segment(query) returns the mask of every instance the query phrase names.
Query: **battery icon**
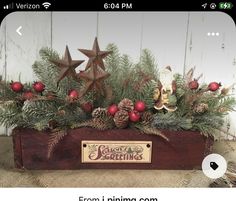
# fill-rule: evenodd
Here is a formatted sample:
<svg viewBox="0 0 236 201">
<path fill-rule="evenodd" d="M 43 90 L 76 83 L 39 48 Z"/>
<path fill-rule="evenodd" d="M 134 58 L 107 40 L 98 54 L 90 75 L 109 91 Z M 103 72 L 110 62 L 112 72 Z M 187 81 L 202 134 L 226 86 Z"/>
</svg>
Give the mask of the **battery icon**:
<svg viewBox="0 0 236 201">
<path fill-rule="evenodd" d="M 233 5 L 231 2 L 220 2 L 219 5 L 219 9 L 232 9 Z"/>
</svg>

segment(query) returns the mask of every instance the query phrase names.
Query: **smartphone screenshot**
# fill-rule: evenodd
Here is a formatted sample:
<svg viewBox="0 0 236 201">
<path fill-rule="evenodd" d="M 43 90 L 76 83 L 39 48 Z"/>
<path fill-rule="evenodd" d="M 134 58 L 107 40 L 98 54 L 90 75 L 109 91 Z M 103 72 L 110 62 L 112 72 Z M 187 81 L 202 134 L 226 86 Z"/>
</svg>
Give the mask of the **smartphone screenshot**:
<svg viewBox="0 0 236 201">
<path fill-rule="evenodd" d="M 73 201 L 146 201 L 197 200 L 212 199 L 216 201 L 235 198 L 236 176 L 236 31 L 235 22 L 236 1 L 227 1 L 177 2 L 173 3 L 161 2 L 156 5 L 153 1 L 139 2 L 125 1 L 121 2 L 113 1 L 81 2 L 37 1 L 2 1 L 0 7 L 1 11 L 0 42 L 0 200 L 46 200 L 51 199 Z"/>
</svg>

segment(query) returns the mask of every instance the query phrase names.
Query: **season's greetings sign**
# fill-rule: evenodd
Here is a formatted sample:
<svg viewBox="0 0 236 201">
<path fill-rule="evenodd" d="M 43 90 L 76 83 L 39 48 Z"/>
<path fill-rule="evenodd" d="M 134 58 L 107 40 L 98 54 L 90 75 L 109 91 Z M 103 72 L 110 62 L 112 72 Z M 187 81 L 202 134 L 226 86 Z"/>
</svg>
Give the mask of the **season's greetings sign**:
<svg viewBox="0 0 236 201">
<path fill-rule="evenodd" d="M 83 141 L 81 142 L 82 152 L 82 163 L 151 163 L 152 143 L 151 141 Z"/>
</svg>

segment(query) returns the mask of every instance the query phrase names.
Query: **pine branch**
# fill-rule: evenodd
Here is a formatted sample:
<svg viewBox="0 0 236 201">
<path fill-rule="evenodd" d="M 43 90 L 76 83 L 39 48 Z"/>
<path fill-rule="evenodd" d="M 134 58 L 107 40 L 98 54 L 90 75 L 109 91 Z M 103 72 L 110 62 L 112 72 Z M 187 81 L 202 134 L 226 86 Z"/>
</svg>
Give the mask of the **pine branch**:
<svg viewBox="0 0 236 201">
<path fill-rule="evenodd" d="M 120 61 L 120 54 L 118 48 L 115 44 L 108 44 L 106 50 L 108 51 L 112 51 L 112 53 L 108 55 L 105 59 L 105 61 L 106 71 L 111 74 L 110 78 L 108 79 L 111 79 L 111 76 L 113 75 L 115 76 L 118 72 L 119 74 L 120 67 L 119 69 Z M 112 78 L 116 78 L 114 77 L 112 77 Z"/>
<path fill-rule="evenodd" d="M 35 119 L 47 118 L 48 119 L 52 118 L 57 111 L 57 104 L 55 101 L 49 100 L 27 100 L 29 101 L 25 101 L 23 106 L 22 109 L 24 115 L 30 118 Z"/>
<path fill-rule="evenodd" d="M 185 94 L 186 90 L 186 86 L 184 77 L 180 74 L 175 74 L 174 77 L 174 79 L 176 83 L 176 93 L 177 99 L 179 99 Z"/>
<path fill-rule="evenodd" d="M 19 95 L 19 94 L 12 91 L 10 87 L 10 82 L 0 81 L 0 101 L 7 101 L 16 99 Z"/>
<path fill-rule="evenodd" d="M 215 138 L 213 139 L 218 139 L 220 135 L 220 130 L 224 123 L 224 121 L 222 117 L 218 116 L 213 113 L 212 114 L 206 113 L 203 115 L 195 116 L 193 119 L 192 123 L 193 125 L 193 130 L 197 130 L 201 132 L 204 135 L 208 137 L 209 136 L 211 136 Z"/>
<path fill-rule="evenodd" d="M 151 81 L 147 82 L 142 88 L 139 93 L 135 93 L 135 97 L 133 97 L 133 100 L 136 101 L 141 100 L 145 102 L 147 109 L 149 109 L 153 108 L 154 103 L 153 94 L 154 91 L 156 87 L 156 81 L 155 83 L 152 79 Z"/>
<path fill-rule="evenodd" d="M 150 135 L 156 135 L 161 137 L 167 141 L 169 141 L 169 139 L 159 130 L 150 126 L 146 126 L 138 124 L 134 124 L 133 126 L 138 129 L 143 133 Z"/>
<path fill-rule="evenodd" d="M 58 110 L 56 114 L 53 119 L 54 120 L 61 126 L 59 127 L 72 127 L 70 126 L 79 122 L 81 122 L 87 119 L 88 118 L 82 109 L 76 104 L 72 104 L 65 107 L 63 106 L 58 108 Z M 63 114 L 60 114 L 61 113 Z"/>
<path fill-rule="evenodd" d="M 73 125 L 72 128 L 74 128 L 89 127 L 94 128 L 100 130 L 106 130 L 111 129 L 115 127 L 113 120 L 109 118 L 92 118 L 94 119 L 90 119 L 84 122 Z"/>
<path fill-rule="evenodd" d="M 187 117 L 176 116 L 175 113 L 171 112 L 165 114 L 163 113 L 157 113 L 154 117 L 154 119 L 152 125 L 156 128 L 160 129 L 175 130 L 173 131 L 182 130 L 190 130 L 192 127 L 192 123 L 191 119 L 185 118 Z"/>
<path fill-rule="evenodd" d="M 156 64 L 154 55 L 152 54 L 150 50 L 146 49 L 144 49 L 143 51 L 142 49 L 141 59 L 140 57 L 140 62 L 137 64 L 138 68 L 139 68 L 145 73 L 152 76 L 152 79 L 156 80 L 158 76 L 157 68 L 157 64 Z"/>
<path fill-rule="evenodd" d="M 7 101 L 2 104 L 1 103 L 0 110 L 0 125 L 5 125 L 3 126 L 9 127 L 18 125 L 18 123 L 22 120 L 21 109 L 21 105 L 16 101 Z"/>
<path fill-rule="evenodd" d="M 42 48 L 39 53 L 41 58 L 41 60 L 34 63 L 32 67 L 33 71 L 38 78 L 45 84 L 46 88 L 47 91 L 51 91 L 56 92 L 58 97 L 65 98 L 67 95 L 69 90 L 74 89 L 75 89 L 79 90 L 81 86 L 81 83 L 76 82 L 75 80 L 70 77 L 67 77 L 62 80 L 59 84 L 59 86 L 57 86 L 57 80 L 59 72 L 59 68 L 49 61 L 53 60 L 57 60 L 60 58 L 58 53 L 53 50 L 49 48 Z"/>
<path fill-rule="evenodd" d="M 67 135 L 68 135 L 68 134 L 67 130 L 60 130 L 56 132 L 54 132 L 49 134 L 48 144 L 48 148 L 47 157 L 48 159 L 51 158 L 52 155 L 55 149 L 55 148 L 62 139 Z"/>
<path fill-rule="evenodd" d="M 218 112 L 222 111 L 222 112 L 227 114 L 227 112 L 231 111 L 235 111 L 236 101 L 236 99 L 233 97 L 227 96 L 225 97 L 224 95 L 222 99 L 221 97 L 219 103 L 218 101 L 217 110 Z"/>
<path fill-rule="evenodd" d="M 111 74 L 110 75 L 106 80 L 105 83 L 111 87 L 113 91 L 115 102 L 117 101 L 117 98 L 121 96 L 122 90 L 120 90 L 121 80 L 120 81 L 121 75 L 121 70 L 122 70 L 120 66 L 121 58 L 119 51 L 116 45 L 112 44 L 109 44 L 106 49 L 108 51 L 112 51 L 112 53 L 108 55 L 105 59 L 105 61 L 106 71 Z"/>
<path fill-rule="evenodd" d="M 57 78 L 59 72 L 57 67 L 49 61 L 51 60 L 55 60 L 59 59 L 59 55 L 56 52 L 49 48 L 42 48 L 39 53 L 41 58 L 41 60 L 40 61 L 36 61 L 32 66 L 33 71 L 38 78 L 45 84 L 47 90 L 57 92 L 57 86 L 56 82 Z"/>
<path fill-rule="evenodd" d="M 32 127 L 37 130 L 39 131 L 43 131 L 49 128 L 49 123 L 48 119 L 43 119 L 38 121 L 32 122 Z"/>
<path fill-rule="evenodd" d="M 134 101 L 139 100 L 144 100 L 149 108 L 153 103 L 152 97 L 153 95 L 153 86 L 150 82 L 154 79 L 155 80 L 157 76 L 157 70 L 154 58 L 149 50 L 143 50 L 141 58 L 139 64 L 133 64 L 130 59 L 128 55 L 124 55 L 120 56 L 118 49 L 115 45 L 109 45 L 108 50 L 112 50 L 113 54 L 109 55 L 106 60 L 107 71 L 112 75 L 108 78 L 107 83 L 113 88 L 114 98 L 114 102 L 116 103 L 120 102 L 123 98 L 128 98 Z"/>
<path fill-rule="evenodd" d="M 130 71 L 131 73 L 133 67 L 133 63 L 132 63 L 130 58 L 127 54 L 123 54 L 120 59 L 120 66 L 121 64 L 120 68 L 120 72 L 122 72 L 119 74 L 124 75 L 126 73 L 130 74 Z"/>
</svg>

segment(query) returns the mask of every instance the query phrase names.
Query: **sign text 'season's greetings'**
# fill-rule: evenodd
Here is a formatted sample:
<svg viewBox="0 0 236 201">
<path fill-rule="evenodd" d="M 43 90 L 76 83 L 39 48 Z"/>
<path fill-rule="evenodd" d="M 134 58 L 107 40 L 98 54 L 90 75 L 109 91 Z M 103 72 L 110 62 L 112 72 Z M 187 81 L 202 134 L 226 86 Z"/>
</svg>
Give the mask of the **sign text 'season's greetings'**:
<svg viewBox="0 0 236 201">
<path fill-rule="evenodd" d="M 81 152 L 82 156 L 82 163 L 151 163 L 152 143 L 151 141 L 82 141 L 82 148 Z"/>
</svg>

